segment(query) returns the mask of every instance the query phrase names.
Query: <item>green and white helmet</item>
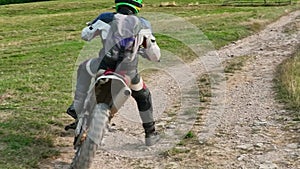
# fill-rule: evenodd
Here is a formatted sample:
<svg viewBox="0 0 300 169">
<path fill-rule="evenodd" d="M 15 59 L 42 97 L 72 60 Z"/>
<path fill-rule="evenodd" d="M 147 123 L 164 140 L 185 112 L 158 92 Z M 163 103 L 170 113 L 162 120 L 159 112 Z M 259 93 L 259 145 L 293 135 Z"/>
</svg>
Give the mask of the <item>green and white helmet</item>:
<svg viewBox="0 0 300 169">
<path fill-rule="evenodd" d="M 116 9 L 117 11 L 119 7 L 122 6 L 128 6 L 134 9 L 134 12 L 137 13 L 139 12 L 143 5 L 142 4 L 143 0 L 115 0 L 116 5 Z"/>
</svg>

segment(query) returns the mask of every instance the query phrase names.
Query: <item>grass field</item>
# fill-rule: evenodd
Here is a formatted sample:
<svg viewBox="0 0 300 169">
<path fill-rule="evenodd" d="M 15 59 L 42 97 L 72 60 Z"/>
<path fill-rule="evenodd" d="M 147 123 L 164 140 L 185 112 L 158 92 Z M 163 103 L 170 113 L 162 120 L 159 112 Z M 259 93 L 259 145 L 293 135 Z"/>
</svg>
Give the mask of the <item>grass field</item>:
<svg viewBox="0 0 300 169">
<path fill-rule="evenodd" d="M 287 108 L 291 110 L 291 114 L 294 121 L 300 121 L 300 111 L 299 113 L 300 107 L 300 50 L 299 45 L 298 49 L 293 56 L 282 63 L 278 68 L 276 82 L 277 95 L 279 100 L 285 103 L 286 107 Z"/>
<path fill-rule="evenodd" d="M 103 11 L 112 11 L 113 1 L 88 0 L 83 2 L 78 0 L 58 0 L 42 2 L 0 6 L 0 38 L 1 42 L 0 59 L 0 72 L 1 76 L 0 85 L 0 168 L 20 169 L 25 168 L 37 168 L 39 161 L 46 158 L 59 155 L 59 152 L 54 149 L 54 139 L 62 133 L 64 125 L 72 120 L 65 115 L 66 109 L 72 100 L 72 77 L 76 60 L 85 43 L 80 38 L 81 30 L 87 21 L 91 20 Z M 201 1 L 200 5 L 194 6 L 187 5 L 198 0 L 179 0 L 176 7 L 159 7 L 160 0 L 145 1 L 144 12 L 159 12 L 166 13 L 181 17 L 195 25 L 205 34 L 215 47 L 219 48 L 233 41 L 249 35 L 257 31 L 286 13 L 299 8 L 299 3 L 289 6 L 261 7 L 230 7 L 218 5 L 223 1 Z M 157 35 L 157 40 L 163 49 L 178 53 L 183 60 L 190 61 L 194 59 L 193 53 L 186 55 L 178 49 L 185 49 L 183 44 L 169 37 Z"/>
</svg>

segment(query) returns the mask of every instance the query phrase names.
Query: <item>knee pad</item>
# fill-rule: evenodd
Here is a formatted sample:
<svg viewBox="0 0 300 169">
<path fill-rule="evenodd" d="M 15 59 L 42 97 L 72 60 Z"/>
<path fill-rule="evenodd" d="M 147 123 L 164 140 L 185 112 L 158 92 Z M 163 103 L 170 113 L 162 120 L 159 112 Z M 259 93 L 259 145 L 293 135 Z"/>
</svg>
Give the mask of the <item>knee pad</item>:
<svg viewBox="0 0 300 169">
<path fill-rule="evenodd" d="M 144 88 L 138 91 L 134 91 L 133 89 L 132 93 L 132 97 L 136 100 L 139 111 L 144 111 L 148 110 L 153 107 L 152 106 L 151 94 L 148 88 Z"/>
</svg>

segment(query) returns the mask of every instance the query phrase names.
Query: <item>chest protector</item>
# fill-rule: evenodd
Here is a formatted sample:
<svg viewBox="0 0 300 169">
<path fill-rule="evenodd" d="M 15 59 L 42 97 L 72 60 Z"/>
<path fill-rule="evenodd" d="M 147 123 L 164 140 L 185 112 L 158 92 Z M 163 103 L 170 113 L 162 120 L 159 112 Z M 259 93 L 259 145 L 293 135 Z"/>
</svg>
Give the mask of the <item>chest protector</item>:
<svg viewBox="0 0 300 169">
<path fill-rule="evenodd" d="M 142 28 L 141 22 L 137 16 L 131 15 L 115 14 L 113 20 L 110 25 L 111 26 L 108 33 L 106 38 L 104 47 L 105 49 L 105 57 L 110 60 L 116 62 L 121 63 L 129 63 L 134 61 L 137 56 L 137 52 L 141 43 L 141 39 L 140 41 L 139 33 Z"/>
</svg>

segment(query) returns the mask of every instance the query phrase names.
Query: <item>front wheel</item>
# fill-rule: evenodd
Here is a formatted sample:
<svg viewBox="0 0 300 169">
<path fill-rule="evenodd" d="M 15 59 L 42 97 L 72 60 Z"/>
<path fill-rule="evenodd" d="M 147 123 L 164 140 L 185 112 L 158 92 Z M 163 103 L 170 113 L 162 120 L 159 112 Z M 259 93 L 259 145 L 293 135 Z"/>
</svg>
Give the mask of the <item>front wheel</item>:
<svg viewBox="0 0 300 169">
<path fill-rule="evenodd" d="M 102 141 L 107 126 L 109 114 L 109 106 L 103 103 L 101 103 L 96 105 L 93 111 L 92 116 L 91 122 L 88 128 L 88 130 L 86 138 L 82 141 L 81 145 L 77 148 L 76 153 L 70 168 L 73 169 L 87 169 L 91 167 L 94 158 L 98 147 Z"/>
</svg>

